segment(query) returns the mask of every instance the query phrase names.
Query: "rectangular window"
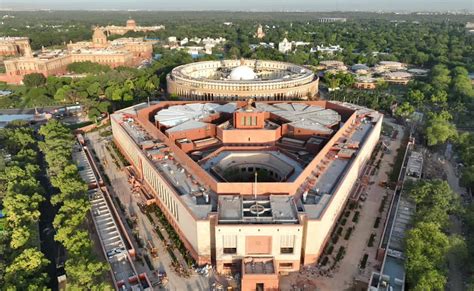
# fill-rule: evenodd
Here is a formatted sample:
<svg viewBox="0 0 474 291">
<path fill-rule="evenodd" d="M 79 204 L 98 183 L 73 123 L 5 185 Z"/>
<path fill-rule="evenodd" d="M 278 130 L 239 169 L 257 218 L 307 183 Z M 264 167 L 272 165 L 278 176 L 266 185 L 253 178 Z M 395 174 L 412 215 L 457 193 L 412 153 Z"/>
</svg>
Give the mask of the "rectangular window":
<svg viewBox="0 0 474 291">
<path fill-rule="evenodd" d="M 265 290 L 264 283 L 256 283 L 256 291 L 263 291 Z"/>
<path fill-rule="evenodd" d="M 289 248 L 291 247 L 283 247 L 280 249 L 280 253 L 283 254 L 293 254 L 294 249 L 292 248 L 294 247 Z"/>
<path fill-rule="evenodd" d="M 242 116 L 241 119 L 241 125 L 245 126 L 246 124 L 246 120 L 245 116 Z"/>
<path fill-rule="evenodd" d="M 223 251 L 224 254 L 236 254 L 237 252 L 237 248 L 224 248 Z"/>
<path fill-rule="evenodd" d="M 225 269 L 229 269 L 233 268 L 233 263 L 224 263 L 223 266 Z"/>
<path fill-rule="evenodd" d="M 281 268 L 293 268 L 293 263 L 280 263 L 279 266 Z"/>
</svg>

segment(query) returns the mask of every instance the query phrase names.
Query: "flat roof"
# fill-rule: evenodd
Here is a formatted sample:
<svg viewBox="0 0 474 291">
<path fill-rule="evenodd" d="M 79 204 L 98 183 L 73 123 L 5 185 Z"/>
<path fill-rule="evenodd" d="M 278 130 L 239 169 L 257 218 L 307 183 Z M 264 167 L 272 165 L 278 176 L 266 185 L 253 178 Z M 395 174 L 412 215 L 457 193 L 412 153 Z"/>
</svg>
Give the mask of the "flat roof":
<svg viewBox="0 0 474 291">
<path fill-rule="evenodd" d="M 252 196 L 228 195 L 219 195 L 218 200 L 218 215 L 219 223 L 224 224 L 263 224 L 268 223 L 279 224 L 294 224 L 298 223 L 298 218 L 296 205 L 292 196 L 281 195 L 259 196 L 256 199 Z"/>
</svg>

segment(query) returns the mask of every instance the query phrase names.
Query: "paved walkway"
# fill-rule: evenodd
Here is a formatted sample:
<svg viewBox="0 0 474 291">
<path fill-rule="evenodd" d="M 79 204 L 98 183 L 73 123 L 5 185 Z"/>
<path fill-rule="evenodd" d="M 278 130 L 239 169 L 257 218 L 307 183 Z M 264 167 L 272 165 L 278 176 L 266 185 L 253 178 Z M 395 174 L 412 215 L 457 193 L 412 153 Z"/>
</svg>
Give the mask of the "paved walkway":
<svg viewBox="0 0 474 291">
<path fill-rule="evenodd" d="M 464 281 L 464 275 L 463 264 L 462 259 L 458 257 L 451 253 L 448 258 L 449 264 L 449 274 L 448 279 L 447 290 L 458 291 L 465 290 Z M 451 162 L 445 160 L 444 165 L 444 170 L 447 176 L 447 181 L 453 191 L 459 195 L 461 199 L 466 195 L 466 189 L 459 185 L 459 178 L 455 175 L 455 170 Z M 455 234 L 462 235 L 462 224 L 460 220 L 455 216 L 451 216 L 452 223 L 450 229 L 450 234 Z"/>
<path fill-rule="evenodd" d="M 108 188 L 114 196 L 118 197 L 129 214 L 135 214 L 137 217 L 137 228 L 141 238 L 146 242 L 148 240 L 152 241 L 158 252 L 158 258 L 153 259 L 146 248 L 139 248 L 123 216 L 122 219 L 139 254 L 148 254 L 156 271 L 165 271 L 168 276 L 169 282 L 164 289 L 168 290 L 177 291 L 186 290 L 190 291 L 201 290 L 210 290 L 211 280 L 211 276 L 207 277 L 195 274 L 187 278 L 183 278 L 176 273 L 171 265 L 172 261 L 164 245 L 154 230 L 154 226 L 150 222 L 147 216 L 140 211 L 137 205 L 139 198 L 137 194 L 133 194 L 126 174 L 117 168 L 105 146 L 105 139 L 99 137 L 98 131 L 87 134 L 87 137 L 100 160 L 109 179 L 112 186 Z M 136 267 L 139 272 L 147 272 L 151 282 L 157 281 L 157 277 L 155 276 L 154 272 L 149 269 L 145 261 L 143 263 L 135 262 Z M 156 287 L 155 290 L 164 290 Z"/>
<path fill-rule="evenodd" d="M 303 271 L 293 273 L 281 279 L 281 286 L 282 290 L 293 290 L 292 288 L 296 286 L 300 288 L 305 286 L 309 287 L 309 283 L 314 284 L 318 290 L 352 290 L 355 278 L 365 277 L 369 280 L 371 272 L 379 264 L 375 259 L 377 249 L 381 236 L 391 197 L 393 191 L 387 189 L 379 186 L 379 182 L 388 180 L 387 173 L 390 173 L 399 147 L 403 136 L 403 128 L 397 124 L 392 124 L 399 132 L 397 139 L 393 141 L 386 137 L 382 137 L 386 142 L 390 149 L 389 153 L 385 153 L 379 168 L 375 175 L 370 177 L 370 182 L 365 191 L 367 195 L 366 201 L 358 203 L 363 207 L 351 211 L 351 215 L 348 219 L 338 243 L 335 246 L 333 253 L 334 257 L 340 245 L 346 246 L 346 254 L 342 260 L 335 269 L 329 276 L 320 276 L 316 267 L 313 267 L 313 271 Z M 356 225 L 354 231 L 348 241 L 344 240 L 346 229 L 352 225 Z M 369 256 L 365 270 L 360 270 L 359 265 L 362 258 L 366 252 Z M 379 209 L 383 196 L 389 193 L 384 212 L 380 214 Z M 359 223 L 355 224 L 351 221 L 356 210 L 360 211 Z M 376 233 L 376 238 L 372 247 L 367 246 L 370 237 L 372 233 Z M 383 217 L 377 229 L 373 228 L 376 218 L 380 216 Z M 380 150 L 378 157 L 384 151 Z"/>
</svg>

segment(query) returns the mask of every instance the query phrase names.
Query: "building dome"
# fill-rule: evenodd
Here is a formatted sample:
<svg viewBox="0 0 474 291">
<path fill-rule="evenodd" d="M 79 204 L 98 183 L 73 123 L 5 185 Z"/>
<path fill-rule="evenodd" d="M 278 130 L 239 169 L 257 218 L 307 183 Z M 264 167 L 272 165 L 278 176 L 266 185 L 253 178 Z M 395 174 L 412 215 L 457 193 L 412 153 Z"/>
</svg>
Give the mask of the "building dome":
<svg viewBox="0 0 474 291">
<path fill-rule="evenodd" d="M 129 19 L 128 21 L 127 19 L 126 26 L 129 27 L 136 27 L 136 23 L 135 20 L 131 19 Z"/>
<path fill-rule="evenodd" d="M 242 65 L 233 69 L 230 74 L 230 79 L 235 81 L 244 80 L 255 80 L 257 77 L 257 75 L 252 68 L 249 67 L 244 65 Z"/>
</svg>

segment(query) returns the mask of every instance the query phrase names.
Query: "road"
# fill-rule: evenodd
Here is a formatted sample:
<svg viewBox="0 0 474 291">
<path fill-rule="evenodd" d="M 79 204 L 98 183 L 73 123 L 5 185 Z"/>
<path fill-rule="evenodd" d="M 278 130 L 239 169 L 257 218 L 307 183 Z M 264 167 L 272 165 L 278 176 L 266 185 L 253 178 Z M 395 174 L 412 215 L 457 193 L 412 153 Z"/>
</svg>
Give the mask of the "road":
<svg viewBox="0 0 474 291">
<path fill-rule="evenodd" d="M 54 239 L 55 232 L 52 224 L 58 209 L 54 207 L 50 202 L 51 196 L 52 196 L 58 193 L 58 189 L 52 187 L 46 171 L 47 165 L 44 159 L 44 155 L 39 151 L 39 161 L 41 172 L 38 180 L 45 191 L 44 198 L 46 199 L 41 203 L 39 208 L 41 213 L 39 221 L 39 227 L 41 244 L 41 250 L 45 255 L 45 256 L 50 262 L 48 265 L 47 270 L 50 281 L 48 285 L 52 290 L 58 290 L 58 285 L 57 276 L 63 274 L 58 274 L 57 265 L 58 256 L 59 252 L 63 247 L 57 242 Z M 59 266 L 63 264 L 63 258 L 59 258 L 60 262 L 58 262 Z"/>
<path fill-rule="evenodd" d="M 456 291 L 460 291 L 465 290 L 464 281 L 464 272 L 462 259 L 458 257 L 454 254 L 450 254 L 448 258 L 449 263 L 448 290 Z M 447 181 L 453 191 L 461 196 L 461 202 L 463 199 L 466 195 L 466 189 L 459 185 L 459 178 L 456 176 L 454 167 L 451 162 L 445 161 L 444 165 L 444 169 L 447 176 Z M 450 233 L 455 234 L 462 235 L 462 224 L 460 220 L 457 216 L 451 216 L 451 220 Z"/>
<path fill-rule="evenodd" d="M 129 185 L 127 175 L 116 167 L 109 153 L 104 146 L 106 139 L 101 138 L 97 132 L 87 134 L 87 138 L 101 162 L 112 186 L 108 188 L 112 194 L 117 196 L 125 207 L 127 213 L 137 215 L 138 231 L 141 238 L 146 241 L 151 240 L 158 250 L 158 258 L 151 260 L 156 271 L 164 271 L 168 274 L 169 282 L 165 289 L 174 291 L 189 290 L 210 290 L 213 279 L 193 273 L 189 278 L 184 278 L 175 273 L 171 265 L 172 261 L 164 245 L 155 232 L 154 227 L 146 216 L 139 209 L 137 205 L 139 198 L 137 195 L 132 193 L 130 183 Z M 143 272 L 147 272 L 151 282 L 156 281 L 156 277 L 146 264 L 135 263 L 138 271 Z M 139 253 L 149 253 L 146 249 L 138 247 L 134 242 L 135 246 Z M 125 223 L 131 237 L 133 238 L 132 232 Z"/>
</svg>

